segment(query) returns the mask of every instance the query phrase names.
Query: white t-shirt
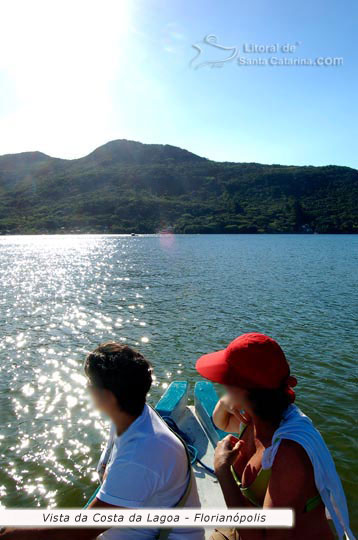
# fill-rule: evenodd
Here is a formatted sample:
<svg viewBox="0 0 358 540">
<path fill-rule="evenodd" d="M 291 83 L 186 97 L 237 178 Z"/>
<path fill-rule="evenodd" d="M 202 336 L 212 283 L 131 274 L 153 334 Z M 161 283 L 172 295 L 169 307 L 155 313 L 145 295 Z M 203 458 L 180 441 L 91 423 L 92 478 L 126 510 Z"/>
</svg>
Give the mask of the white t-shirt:
<svg viewBox="0 0 358 540">
<path fill-rule="evenodd" d="M 182 443 L 170 430 L 165 423 L 149 406 L 145 405 L 142 413 L 121 436 L 114 436 L 114 442 L 109 460 L 106 469 L 103 482 L 97 496 L 102 501 L 115 506 L 133 508 L 170 508 L 176 505 L 184 493 L 188 482 L 188 462 L 186 453 Z M 98 537 L 102 540 L 148 540 L 156 538 L 160 529 L 128 528 L 111 528 Z M 172 530 L 169 540 L 204 540 L 204 530 L 197 528 L 177 529 Z M 186 502 L 185 507 L 200 507 L 200 503 L 195 478 L 192 483 L 191 491 Z M 105 450 L 100 458 L 103 459 Z"/>
</svg>

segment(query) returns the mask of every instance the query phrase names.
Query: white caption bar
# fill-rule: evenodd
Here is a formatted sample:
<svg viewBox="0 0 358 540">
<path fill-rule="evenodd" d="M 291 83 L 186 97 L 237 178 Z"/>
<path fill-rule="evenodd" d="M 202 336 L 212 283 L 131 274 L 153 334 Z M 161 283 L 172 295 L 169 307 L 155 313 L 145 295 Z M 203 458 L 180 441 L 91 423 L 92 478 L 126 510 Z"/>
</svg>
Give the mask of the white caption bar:
<svg viewBox="0 0 358 540">
<path fill-rule="evenodd" d="M 71 509 L 56 509 L 52 510 L 40 509 L 24 509 L 20 510 L 0 508 L 0 527 L 99 527 L 181 527 L 209 527 L 224 526 L 261 528 L 266 527 L 293 527 L 293 509 L 225 509 L 221 508 L 201 509 L 94 509 L 87 510 Z"/>
</svg>

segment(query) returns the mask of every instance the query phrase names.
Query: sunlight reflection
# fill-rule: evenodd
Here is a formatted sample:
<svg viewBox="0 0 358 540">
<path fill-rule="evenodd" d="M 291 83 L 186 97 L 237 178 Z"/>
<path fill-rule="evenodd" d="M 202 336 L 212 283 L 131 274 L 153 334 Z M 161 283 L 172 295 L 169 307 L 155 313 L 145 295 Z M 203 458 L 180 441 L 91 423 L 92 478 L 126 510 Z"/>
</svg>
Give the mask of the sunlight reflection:
<svg viewBox="0 0 358 540">
<path fill-rule="evenodd" d="M 1 478 L 0 494 L 6 492 L 6 503 L 27 506 L 54 506 L 64 500 L 63 493 L 70 486 L 82 486 L 91 491 L 95 477 L 94 468 L 110 425 L 93 406 L 82 367 L 86 354 L 100 343 L 112 339 L 147 349 L 151 360 L 151 339 L 156 312 L 148 313 L 148 290 L 152 295 L 155 290 L 148 279 L 140 244 L 127 236 L 59 236 L 26 237 L 4 236 L 0 240 L 4 264 L 0 259 L 2 308 L 10 332 L 0 340 L 0 351 L 4 360 L 0 365 L 0 377 L 10 397 L 5 409 L 5 421 L 0 438 L 0 462 L 5 474 Z M 157 376 L 153 377 L 153 400 L 169 383 L 168 370 L 157 365 Z M 133 246 L 136 256 L 130 261 L 128 257 Z"/>
<path fill-rule="evenodd" d="M 169 231 L 162 231 L 159 236 L 160 245 L 164 248 L 168 249 L 172 248 L 175 242 L 175 234 Z"/>
</svg>

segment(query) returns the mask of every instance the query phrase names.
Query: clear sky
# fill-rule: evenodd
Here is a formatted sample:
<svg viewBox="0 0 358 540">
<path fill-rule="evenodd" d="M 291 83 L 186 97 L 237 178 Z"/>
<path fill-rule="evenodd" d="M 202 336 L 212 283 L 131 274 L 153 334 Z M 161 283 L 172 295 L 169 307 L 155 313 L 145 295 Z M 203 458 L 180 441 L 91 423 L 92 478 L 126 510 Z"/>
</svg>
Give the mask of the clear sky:
<svg viewBox="0 0 358 540">
<path fill-rule="evenodd" d="M 149 143 L 165 143 L 175 145 L 215 160 L 308 165 L 334 164 L 358 167 L 358 114 L 357 107 L 358 5 L 356 0 L 195 0 L 32 0 L 2 0 L 0 7 L 0 154 L 32 150 L 39 150 L 57 157 L 71 158 L 83 156 L 109 140 L 124 138 Z M 342 58 L 341 65 L 239 65 L 240 58 L 246 62 L 255 59 L 266 62 L 304 58 L 308 60 Z M 243 49 L 250 46 L 294 45 L 295 51 L 253 53 Z M 218 45 L 231 49 L 225 50 L 202 41 L 209 34 Z M 233 54 L 232 60 L 221 62 Z"/>
</svg>

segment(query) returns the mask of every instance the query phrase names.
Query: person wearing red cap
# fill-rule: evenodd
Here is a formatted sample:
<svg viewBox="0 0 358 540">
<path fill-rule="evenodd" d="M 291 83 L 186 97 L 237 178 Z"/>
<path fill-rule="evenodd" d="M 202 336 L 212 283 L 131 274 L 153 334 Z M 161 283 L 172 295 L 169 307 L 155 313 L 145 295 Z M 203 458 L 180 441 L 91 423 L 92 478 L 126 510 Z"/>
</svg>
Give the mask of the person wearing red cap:
<svg viewBox="0 0 358 540">
<path fill-rule="evenodd" d="M 226 393 L 218 402 L 213 414 L 213 423 L 226 432 L 238 434 L 238 438 L 231 433 L 218 443 L 215 453 L 214 467 L 228 507 L 292 508 L 295 513 L 295 526 L 291 529 L 237 529 L 218 530 L 213 533 L 212 540 L 306 539 L 334 539 L 325 514 L 325 506 L 315 482 L 314 466 L 304 447 L 294 440 L 295 436 L 282 437 L 271 467 L 263 467 L 264 452 L 272 448 L 274 435 L 283 422 L 289 411 L 294 417 L 297 411 L 306 418 L 293 403 L 295 399 L 294 387 L 298 382 L 290 373 L 290 367 L 283 351 L 274 339 L 259 333 L 248 333 L 240 336 L 230 343 L 226 349 L 202 356 L 196 363 L 196 369 L 204 377 L 225 387 Z"/>
</svg>

